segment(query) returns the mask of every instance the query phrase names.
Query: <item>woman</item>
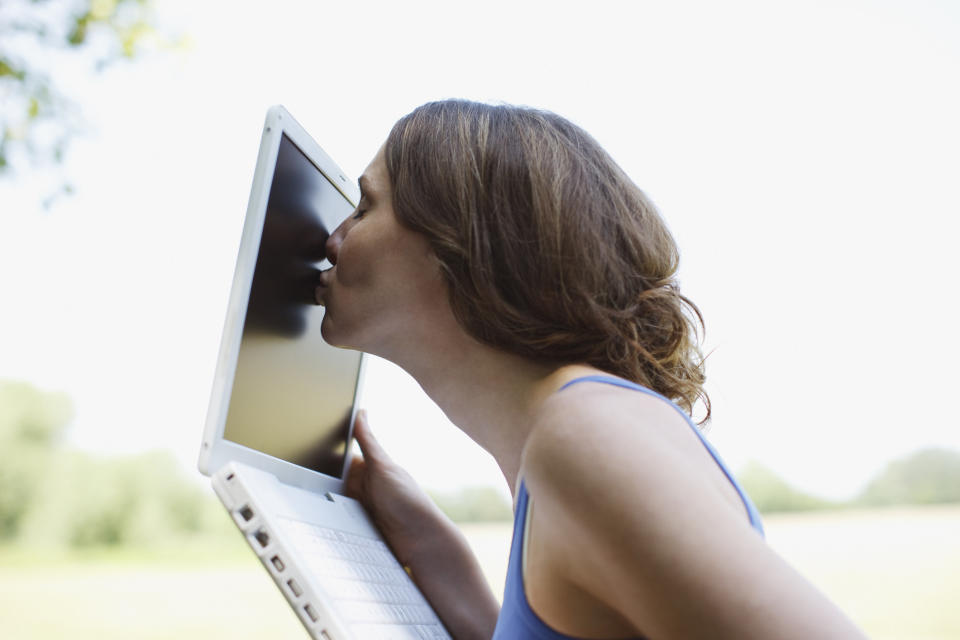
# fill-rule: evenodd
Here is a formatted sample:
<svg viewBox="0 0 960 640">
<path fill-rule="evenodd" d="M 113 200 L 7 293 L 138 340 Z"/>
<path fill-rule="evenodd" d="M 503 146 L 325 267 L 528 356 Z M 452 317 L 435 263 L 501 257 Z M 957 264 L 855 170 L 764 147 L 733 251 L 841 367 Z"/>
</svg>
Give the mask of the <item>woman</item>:
<svg viewBox="0 0 960 640">
<path fill-rule="evenodd" d="M 447 101 L 424 105 L 399 121 L 360 180 L 362 197 L 355 213 L 336 230 L 326 245 L 333 268 L 321 274 L 316 300 L 327 307 L 322 332 L 330 343 L 379 355 L 405 368 L 454 423 L 495 457 L 515 497 L 515 530 L 502 612 L 460 532 L 378 445 L 362 413 L 354 432 L 365 458 L 353 464 L 347 489 L 364 503 L 397 554 L 455 638 L 862 638 L 855 626 L 766 546 L 755 510 L 687 416 L 702 399 L 709 418 L 701 355 L 695 340 L 700 312 L 676 288 L 678 253 L 669 231 L 645 196 L 586 132 L 554 114 L 525 108 Z"/>
</svg>

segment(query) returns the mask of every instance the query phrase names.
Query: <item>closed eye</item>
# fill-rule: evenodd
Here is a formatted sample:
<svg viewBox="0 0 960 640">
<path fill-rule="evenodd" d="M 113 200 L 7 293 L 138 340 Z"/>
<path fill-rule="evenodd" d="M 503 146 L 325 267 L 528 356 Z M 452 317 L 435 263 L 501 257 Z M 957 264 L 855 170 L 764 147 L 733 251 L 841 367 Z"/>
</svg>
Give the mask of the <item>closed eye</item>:
<svg viewBox="0 0 960 640">
<path fill-rule="evenodd" d="M 365 209 L 357 208 L 353 216 L 351 216 L 355 219 L 359 219 L 363 217 L 367 210 Z"/>
</svg>

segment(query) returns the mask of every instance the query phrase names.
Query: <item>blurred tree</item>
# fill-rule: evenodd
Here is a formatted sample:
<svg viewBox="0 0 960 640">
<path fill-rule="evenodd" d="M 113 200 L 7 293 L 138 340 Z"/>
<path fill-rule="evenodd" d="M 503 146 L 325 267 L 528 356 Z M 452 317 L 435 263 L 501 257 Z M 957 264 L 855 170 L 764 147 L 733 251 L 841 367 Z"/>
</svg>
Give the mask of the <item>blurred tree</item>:
<svg viewBox="0 0 960 640">
<path fill-rule="evenodd" d="M 64 394 L 43 392 L 25 383 L 8 382 L 0 381 L 0 540 L 12 538 L 17 534 L 24 517 L 35 498 L 42 478 L 51 465 L 53 450 L 72 415 L 71 403 Z"/>
<path fill-rule="evenodd" d="M 87 72 L 91 67 L 99 71 L 115 61 L 135 58 L 148 40 L 154 40 L 152 0 L 0 0 L 0 142 L 0 178 L 10 174 L 14 165 L 48 166 L 60 162 L 71 139 L 81 128 L 83 123 L 79 108 L 66 89 L 70 79 L 65 75 Z M 59 77 L 50 71 L 54 62 L 61 61 L 67 56 L 73 64 L 57 66 Z M 64 185 L 63 190 L 70 192 L 70 185 Z"/>
<path fill-rule="evenodd" d="M 750 462 L 737 475 L 738 480 L 759 511 L 763 513 L 812 510 L 830 508 L 838 506 L 834 503 L 796 490 L 769 469 L 756 462 Z"/>
<path fill-rule="evenodd" d="M 84 547 L 130 545 L 139 547 L 159 546 L 208 529 L 213 518 L 230 523 L 218 503 L 186 479 L 172 454 L 162 450 L 137 455 L 107 458 L 76 451 L 58 451 L 35 496 L 35 500 L 25 515 L 20 531 L 22 544 L 33 546 L 57 546 Z"/>
<path fill-rule="evenodd" d="M 960 502 L 960 452 L 946 449 L 931 448 L 922 450 L 890 463 L 880 474 L 869 483 L 857 499 L 857 503 L 871 506 L 901 504 L 923 504 Z"/>
<path fill-rule="evenodd" d="M 230 521 L 217 501 L 187 479 L 171 453 L 158 451 L 131 456 L 104 458 L 60 446 L 64 430 L 72 416 L 71 404 L 66 394 L 45 392 L 23 382 L 0 381 L 0 543 L 11 541 L 24 545 L 85 547 L 112 545 L 152 546 L 199 533 L 233 534 Z"/>
</svg>

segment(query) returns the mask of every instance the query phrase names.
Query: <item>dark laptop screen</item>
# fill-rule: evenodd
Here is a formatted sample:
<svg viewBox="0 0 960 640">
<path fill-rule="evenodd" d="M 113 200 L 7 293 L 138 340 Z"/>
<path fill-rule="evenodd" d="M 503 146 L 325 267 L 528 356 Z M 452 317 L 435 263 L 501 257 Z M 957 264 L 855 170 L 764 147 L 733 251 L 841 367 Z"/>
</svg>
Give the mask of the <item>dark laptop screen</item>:
<svg viewBox="0 0 960 640">
<path fill-rule="evenodd" d="M 337 190 L 287 136 L 283 134 L 270 191 L 223 438 L 298 465 L 336 477 L 341 477 L 352 405 L 359 372 L 360 353 L 331 347 L 320 336 L 324 309 L 312 303 L 317 271 L 325 257 L 325 242 L 330 232 L 354 210 L 349 201 Z"/>
</svg>

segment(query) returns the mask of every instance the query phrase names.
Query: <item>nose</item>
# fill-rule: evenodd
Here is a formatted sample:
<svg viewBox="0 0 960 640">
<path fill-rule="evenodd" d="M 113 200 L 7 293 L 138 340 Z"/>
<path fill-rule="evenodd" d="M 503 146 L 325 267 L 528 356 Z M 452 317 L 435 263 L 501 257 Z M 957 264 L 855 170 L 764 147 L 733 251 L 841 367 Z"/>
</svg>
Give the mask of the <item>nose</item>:
<svg viewBox="0 0 960 640">
<path fill-rule="evenodd" d="M 344 221 L 327 239 L 325 244 L 326 256 L 327 260 L 334 266 L 337 262 L 339 251 L 345 235 L 345 228 L 348 221 Z"/>
</svg>

